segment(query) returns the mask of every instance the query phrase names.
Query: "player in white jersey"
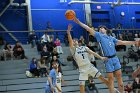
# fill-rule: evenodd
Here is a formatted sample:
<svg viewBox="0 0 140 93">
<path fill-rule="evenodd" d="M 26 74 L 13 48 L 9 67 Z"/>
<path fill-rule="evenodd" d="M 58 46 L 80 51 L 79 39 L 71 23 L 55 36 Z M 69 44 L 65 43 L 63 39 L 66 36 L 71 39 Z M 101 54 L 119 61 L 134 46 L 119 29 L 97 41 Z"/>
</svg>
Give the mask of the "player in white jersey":
<svg viewBox="0 0 140 93">
<path fill-rule="evenodd" d="M 89 47 L 83 46 L 79 46 L 78 44 L 78 40 L 72 40 L 71 34 L 70 33 L 72 26 L 70 23 L 68 26 L 67 35 L 68 33 L 68 39 L 70 47 L 70 50 L 75 60 L 78 65 L 80 74 L 79 76 L 80 92 L 81 93 L 85 93 L 85 81 L 88 80 L 88 76 L 89 74 L 94 77 L 96 77 L 104 83 L 109 87 L 108 79 L 107 81 L 96 68 L 91 64 L 89 59 L 88 56 L 89 53 L 94 55 L 96 57 L 101 59 L 102 60 L 107 60 L 107 58 L 106 57 L 102 57 L 88 48 Z"/>
</svg>

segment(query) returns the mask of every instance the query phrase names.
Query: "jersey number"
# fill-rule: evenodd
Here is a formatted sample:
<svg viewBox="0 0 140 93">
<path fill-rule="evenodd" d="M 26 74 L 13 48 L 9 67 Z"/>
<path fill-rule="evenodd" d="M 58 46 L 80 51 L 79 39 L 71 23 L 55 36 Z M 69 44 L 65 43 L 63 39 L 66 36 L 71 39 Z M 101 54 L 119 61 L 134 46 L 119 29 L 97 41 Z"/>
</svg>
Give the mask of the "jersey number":
<svg viewBox="0 0 140 93">
<path fill-rule="evenodd" d="M 82 54 L 83 59 L 85 59 L 84 54 Z"/>
</svg>

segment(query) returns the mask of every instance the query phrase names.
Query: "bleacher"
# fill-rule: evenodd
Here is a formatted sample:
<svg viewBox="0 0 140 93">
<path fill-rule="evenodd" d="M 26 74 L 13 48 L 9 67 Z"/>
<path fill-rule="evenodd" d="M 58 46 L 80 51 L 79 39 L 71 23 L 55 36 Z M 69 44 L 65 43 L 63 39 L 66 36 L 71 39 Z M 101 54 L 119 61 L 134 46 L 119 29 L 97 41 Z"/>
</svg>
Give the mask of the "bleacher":
<svg viewBox="0 0 140 93">
<path fill-rule="evenodd" d="M 24 49 L 25 49 L 25 53 L 28 58 L 27 60 L 12 60 L 0 61 L 0 93 L 45 93 L 45 84 L 47 79 L 46 77 L 40 78 L 27 78 L 25 74 L 25 72 L 28 68 L 29 63 L 32 57 L 40 58 L 40 56 L 36 49 L 34 48 L 32 48 L 31 50 L 30 45 L 23 45 Z M 66 66 L 62 66 L 63 74 L 64 74 L 63 78 L 65 81 L 64 85 L 63 83 L 62 85 L 62 89 L 63 93 L 79 93 L 79 85 L 78 78 L 79 74 L 78 70 L 73 69 L 72 62 L 68 62 L 66 58 L 70 54 L 69 49 L 68 47 L 63 47 L 63 49 L 64 53 L 61 55 L 60 60 L 66 64 L 68 65 Z M 102 82 L 97 79 L 94 79 L 97 87 L 99 89 L 99 93 L 108 93 L 108 89 Z M 105 77 L 106 77 L 105 69 L 104 66 L 100 60 L 97 60 L 97 64 L 98 68 Z M 123 80 L 125 85 L 128 81 L 132 81 L 132 78 L 128 77 L 130 76 L 126 74 L 123 74 Z M 133 62 L 133 60 L 130 60 L 132 61 L 128 64 L 126 65 L 131 66 L 135 67 L 134 68 L 134 70 L 136 66 L 140 60 L 137 62 Z M 117 53 L 117 54 L 120 58 L 122 61 L 122 56 L 127 52 L 122 51 L 120 52 Z M 115 79 L 115 86 L 117 89 L 117 83 Z"/>
</svg>

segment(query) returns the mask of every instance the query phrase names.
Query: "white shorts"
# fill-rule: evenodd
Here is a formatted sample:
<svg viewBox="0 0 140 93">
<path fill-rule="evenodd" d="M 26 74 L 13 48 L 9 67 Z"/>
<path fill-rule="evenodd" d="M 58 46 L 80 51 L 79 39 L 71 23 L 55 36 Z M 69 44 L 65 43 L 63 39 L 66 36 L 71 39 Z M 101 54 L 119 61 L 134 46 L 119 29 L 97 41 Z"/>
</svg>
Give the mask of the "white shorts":
<svg viewBox="0 0 140 93">
<path fill-rule="evenodd" d="M 99 72 L 97 68 L 94 67 L 92 64 L 90 66 L 88 66 L 88 69 L 86 69 L 85 71 L 82 71 L 80 72 L 79 79 L 80 81 L 85 81 L 85 80 L 88 80 L 88 75 L 91 75 L 92 77 L 94 77 L 94 78 L 97 77 L 98 78 L 102 74 Z M 86 67 L 87 67 L 87 66 Z M 84 69 L 84 68 L 83 68 Z"/>
</svg>

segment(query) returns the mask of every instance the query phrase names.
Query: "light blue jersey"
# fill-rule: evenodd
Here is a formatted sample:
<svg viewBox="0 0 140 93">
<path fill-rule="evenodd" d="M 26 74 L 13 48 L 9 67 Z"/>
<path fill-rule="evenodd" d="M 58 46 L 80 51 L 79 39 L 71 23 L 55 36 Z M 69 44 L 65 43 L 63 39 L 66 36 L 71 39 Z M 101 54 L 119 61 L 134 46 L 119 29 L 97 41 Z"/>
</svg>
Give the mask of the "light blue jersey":
<svg viewBox="0 0 140 93">
<path fill-rule="evenodd" d="M 56 86 L 56 78 L 57 74 L 55 70 L 56 69 L 52 69 L 49 74 L 49 77 L 53 78 L 52 79 L 52 83 L 55 88 Z M 48 81 L 46 82 L 45 93 L 52 93 L 51 91 L 51 88 L 49 82 Z M 56 91 L 54 92 L 53 93 L 58 93 Z"/>
<path fill-rule="evenodd" d="M 105 35 L 107 34 L 103 34 L 100 32 L 95 32 L 95 38 L 98 40 L 96 41 L 100 43 L 104 54 L 103 55 L 107 57 L 111 56 L 116 55 L 116 51 L 115 46 L 117 44 L 118 40 L 115 38 L 111 36 Z M 117 56 L 113 56 L 115 57 L 110 58 L 106 61 L 105 62 L 106 71 L 109 72 L 113 72 L 120 69 L 121 67 L 119 60 Z"/>
</svg>

